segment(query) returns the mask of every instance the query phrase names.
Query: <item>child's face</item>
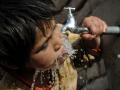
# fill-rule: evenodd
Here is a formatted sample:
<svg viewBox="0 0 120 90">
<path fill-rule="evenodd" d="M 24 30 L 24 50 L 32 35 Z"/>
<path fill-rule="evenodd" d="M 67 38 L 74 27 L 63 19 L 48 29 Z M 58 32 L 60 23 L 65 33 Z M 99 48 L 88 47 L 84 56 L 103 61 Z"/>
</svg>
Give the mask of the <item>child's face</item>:
<svg viewBox="0 0 120 90">
<path fill-rule="evenodd" d="M 54 23 L 56 22 L 54 21 L 50 22 L 54 24 L 53 25 L 52 27 L 56 27 L 52 30 L 48 28 L 47 31 L 48 29 L 48 31 L 46 36 L 45 36 L 39 31 L 37 31 L 36 36 L 35 44 L 32 50 L 31 57 L 35 67 L 44 68 L 44 69 L 49 68 L 55 64 L 55 60 L 60 56 L 64 54 L 63 40 L 61 30 L 60 32 L 62 25 Z M 65 61 L 61 59 L 62 63 Z"/>
</svg>

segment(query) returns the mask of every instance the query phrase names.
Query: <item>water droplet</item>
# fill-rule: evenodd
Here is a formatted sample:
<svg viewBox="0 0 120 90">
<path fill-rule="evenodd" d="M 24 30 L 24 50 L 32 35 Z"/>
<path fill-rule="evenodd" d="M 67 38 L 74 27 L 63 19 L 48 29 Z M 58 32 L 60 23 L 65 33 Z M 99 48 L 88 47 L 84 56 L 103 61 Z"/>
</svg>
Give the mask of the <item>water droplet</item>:
<svg viewBox="0 0 120 90">
<path fill-rule="evenodd" d="M 120 54 L 117 54 L 117 58 L 119 58 L 120 60 Z"/>
</svg>

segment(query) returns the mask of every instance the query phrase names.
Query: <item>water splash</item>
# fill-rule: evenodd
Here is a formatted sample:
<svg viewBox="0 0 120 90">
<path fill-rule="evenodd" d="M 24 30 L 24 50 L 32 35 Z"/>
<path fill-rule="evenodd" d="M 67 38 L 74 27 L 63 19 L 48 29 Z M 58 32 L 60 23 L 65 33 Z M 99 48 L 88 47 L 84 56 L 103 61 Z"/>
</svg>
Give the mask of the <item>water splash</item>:
<svg viewBox="0 0 120 90">
<path fill-rule="evenodd" d="M 73 48 L 70 42 L 69 41 L 67 36 L 65 35 L 63 35 L 63 43 L 65 50 L 68 54 L 70 56 L 74 56 L 72 55 L 76 53 L 74 52 L 77 50 L 73 49 Z"/>
<path fill-rule="evenodd" d="M 46 88 L 47 86 L 51 85 L 52 86 L 56 86 L 52 88 L 54 88 L 54 90 L 59 90 L 59 82 L 57 74 L 58 76 L 57 71 L 57 69 L 53 68 L 46 71 L 44 71 L 37 69 L 35 70 L 35 74 L 33 76 L 33 81 L 31 85 L 31 90 L 34 90 L 36 82 L 37 81 L 40 81 L 38 83 L 40 87 Z M 47 73 L 46 75 L 46 72 L 49 72 L 49 74 Z M 57 68 L 58 68 L 58 67 L 57 66 Z M 40 80 L 38 80 L 38 79 L 39 79 Z"/>
<path fill-rule="evenodd" d="M 40 69 L 36 69 L 35 72 L 35 74 L 33 76 L 33 81 L 31 85 L 31 90 L 34 90 L 35 82 L 38 75 L 40 71 L 38 70 Z"/>
<path fill-rule="evenodd" d="M 59 64 L 59 60 L 57 59 L 56 58 L 55 63 L 53 67 L 46 70 L 44 69 L 39 69 L 41 68 L 37 69 L 39 68 L 36 69 L 34 74 L 33 77 L 33 81 L 31 85 L 31 90 L 34 90 L 35 85 L 37 77 L 38 79 L 39 77 L 39 84 L 44 87 L 44 85 L 45 87 L 47 83 L 48 84 L 47 82 L 46 84 L 46 79 L 51 81 L 49 81 L 49 85 L 50 84 L 56 86 L 52 88 L 55 90 L 60 90 L 61 87 L 62 89 L 62 87 L 59 82 L 58 74 L 58 70 L 60 66 Z M 69 57 L 72 57 L 76 50 L 73 49 L 71 44 L 68 39 L 67 36 L 63 35 L 63 43 L 65 51 Z M 65 57 L 62 55 L 58 56 L 61 57 Z M 49 75 L 46 75 L 46 73 L 47 71 L 48 73 L 47 74 Z"/>
<path fill-rule="evenodd" d="M 48 83 L 49 84 L 53 86 L 54 85 L 56 86 L 52 88 L 55 88 L 52 90 L 59 90 L 60 85 L 59 87 L 58 73 L 57 72 L 59 68 L 59 63 L 57 59 L 55 60 L 55 64 L 54 68 L 50 68 L 49 70 L 42 70 L 38 68 L 37 67 L 33 76 L 33 81 L 31 85 L 31 90 L 34 90 L 36 81 L 38 81 L 35 79 L 39 79 L 39 85 L 43 87 L 46 87 Z M 48 80 L 49 80 L 49 83 L 45 81 Z M 47 71 L 47 75 L 46 73 Z"/>
</svg>

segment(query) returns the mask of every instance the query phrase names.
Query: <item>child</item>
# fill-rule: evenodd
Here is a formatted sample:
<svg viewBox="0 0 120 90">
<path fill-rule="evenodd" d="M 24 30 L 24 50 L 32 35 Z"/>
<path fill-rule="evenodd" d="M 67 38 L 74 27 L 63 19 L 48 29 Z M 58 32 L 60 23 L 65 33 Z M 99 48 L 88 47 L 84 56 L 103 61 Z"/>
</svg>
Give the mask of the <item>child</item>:
<svg viewBox="0 0 120 90">
<path fill-rule="evenodd" d="M 38 68 L 42 69 L 46 69 L 51 68 L 55 63 L 57 59 L 59 63 L 63 63 L 63 56 L 65 53 L 64 51 L 62 33 L 60 32 L 62 25 L 56 23 L 53 17 L 53 13 L 51 9 L 47 7 L 47 5 L 41 1 L 39 0 L 10 0 L 0 1 L 0 24 L 1 22 L 0 31 L 0 66 L 4 69 L 11 73 L 18 78 L 23 80 L 26 82 L 29 80 L 26 80 L 27 77 L 24 77 L 21 73 L 25 72 L 27 68 L 31 69 Z M 23 74 L 28 74 L 28 72 L 27 72 Z M 29 81 L 31 80 L 32 77 L 31 77 Z M 17 71 L 16 73 L 13 71 Z M 19 75 L 17 74 L 18 72 L 19 74 Z M 32 83 L 30 82 L 29 82 L 30 84 Z"/>
<path fill-rule="evenodd" d="M 2 0 L 0 2 L 0 24 L 1 22 L 0 29 L 0 66 L 8 72 L 9 72 L 13 75 L 18 76 L 16 77 L 20 79 L 26 83 L 27 82 L 26 78 L 28 79 L 28 77 L 24 77 L 25 75 L 22 76 L 22 74 L 28 74 L 28 72 L 25 72 L 26 70 L 39 68 L 44 70 L 53 67 L 57 60 L 58 64 L 59 63 L 64 65 L 59 69 L 59 73 L 57 73 L 57 81 L 61 81 L 59 82 L 61 86 L 58 87 L 62 89 L 63 90 L 74 90 L 76 89 L 77 73 L 72 66 L 70 61 L 69 59 L 64 62 L 64 55 L 66 54 L 65 49 L 63 43 L 63 38 L 62 34 L 60 30 L 61 30 L 62 25 L 57 23 L 56 22 L 53 17 L 55 13 L 46 4 L 41 1 L 43 0 L 6 0 L 2 1 Z M 50 78 L 45 81 L 45 85 L 41 86 L 36 84 L 40 83 L 39 82 L 35 82 L 35 86 L 34 86 L 36 90 L 47 89 L 53 89 L 57 90 L 55 84 L 47 83 L 52 79 Z M 46 78 L 48 74 L 49 75 L 51 76 L 51 69 L 44 73 Z M 74 83 L 70 85 L 71 81 L 72 82 Z M 50 74 L 47 73 L 50 71 Z M 32 79 L 28 80 L 29 82 Z M 54 83 L 54 79 L 53 82 Z"/>
</svg>

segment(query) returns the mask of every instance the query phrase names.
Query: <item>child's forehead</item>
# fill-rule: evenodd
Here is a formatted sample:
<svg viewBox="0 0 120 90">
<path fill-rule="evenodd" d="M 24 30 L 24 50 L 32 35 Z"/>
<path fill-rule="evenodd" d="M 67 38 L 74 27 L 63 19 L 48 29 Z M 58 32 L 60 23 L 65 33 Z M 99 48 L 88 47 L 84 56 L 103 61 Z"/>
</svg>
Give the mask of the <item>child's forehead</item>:
<svg viewBox="0 0 120 90">
<path fill-rule="evenodd" d="M 51 19 L 48 21 L 46 21 L 41 24 L 40 25 L 37 29 L 37 32 L 41 32 L 42 34 L 46 34 L 46 36 L 49 32 L 53 31 L 54 28 L 56 24 L 56 20 L 55 19 Z"/>
<path fill-rule="evenodd" d="M 46 32 L 45 33 L 46 35 L 43 34 L 41 30 L 38 29 L 40 28 L 36 28 L 36 30 L 35 41 L 33 50 L 34 50 L 39 47 L 41 47 L 47 40 L 48 42 L 48 38 L 50 38 L 53 34 L 53 32 L 56 26 L 56 24 L 53 20 L 51 23 L 52 23 L 51 26 L 52 24 L 51 28 L 46 28 Z"/>
<path fill-rule="evenodd" d="M 35 42 L 42 41 L 43 41 L 43 38 L 47 38 L 51 36 L 53 32 L 56 25 L 56 24 L 55 20 L 50 20 L 50 26 L 49 27 L 45 26 L 44 26 L 43 30 L 40 30 L 40 28 L 36 27 L 36 33 L 35 38 Z M 46 25 L 45 23 L 44 25 Z"/>
</svg>

